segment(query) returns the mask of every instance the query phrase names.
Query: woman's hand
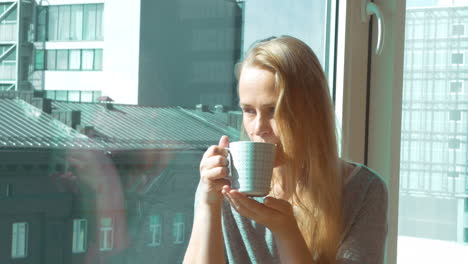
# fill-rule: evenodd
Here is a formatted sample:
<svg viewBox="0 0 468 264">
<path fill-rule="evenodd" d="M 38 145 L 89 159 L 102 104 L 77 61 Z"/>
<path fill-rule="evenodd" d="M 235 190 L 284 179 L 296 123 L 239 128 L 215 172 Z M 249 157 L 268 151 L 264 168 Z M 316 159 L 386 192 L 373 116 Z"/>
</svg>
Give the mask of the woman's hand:
<svg viewBox="0 0 468 264">
<path fill-rule="evenodd" d="M 297 222 L 295 218 L 292 205 L 287 201 L 281 199 L 277 199 L 269 196 L 265 198 L 263 204 L 251 199 L 244 194 L 232 189 L 228 186 L 224 186 L 222 192 L 224 196 L 231 205 L 240 215 L 253 220 L 267 227 L 277 236 L 281 236 L 287 233 L 293 229 L 297 229 Z"/>
<path fill-rule="evenodd" d="M 225 178 L 229 175 L 228 162 L 228 153 L 225 148 L 230 144 L 227 136 L 222 136 L 218 145 L 211 146 L 204 154 L 200 164 L 200 200 L 198 201 L 210 205 L 221 205 L 223 198 L 221 191 L 224 185 L 230 185 L 230 181 Z"/>
</svg>

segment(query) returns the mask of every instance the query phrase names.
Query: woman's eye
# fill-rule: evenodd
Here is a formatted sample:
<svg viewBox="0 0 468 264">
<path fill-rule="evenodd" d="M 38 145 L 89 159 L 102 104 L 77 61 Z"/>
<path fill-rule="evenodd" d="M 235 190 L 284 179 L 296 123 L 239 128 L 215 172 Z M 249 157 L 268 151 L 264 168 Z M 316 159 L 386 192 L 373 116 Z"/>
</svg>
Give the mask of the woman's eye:
<svg viewBox="0 0 468 264">
<path fill-rule="evenodd" d="M 242 109 L 244 113 L 249 114 L 254 114 L 255 112 L 255 110 L 253 109 L 246 108 Z"/>
</svg>

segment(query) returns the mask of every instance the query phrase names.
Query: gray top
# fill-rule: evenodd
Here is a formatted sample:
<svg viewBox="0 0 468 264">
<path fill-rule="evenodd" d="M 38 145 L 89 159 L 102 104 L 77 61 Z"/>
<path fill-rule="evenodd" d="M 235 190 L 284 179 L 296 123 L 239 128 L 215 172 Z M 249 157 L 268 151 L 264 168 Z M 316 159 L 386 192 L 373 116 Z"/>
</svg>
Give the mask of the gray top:
<svg viewBox="0 0 468 264">
<path fill-rule="evenodd" d="M 387 232 L 387 188 L 382 179 L 373 171 L 363 165 L 353 163 L 356 167 L 347 178 L 344 190 L 344 216 L 345 230 L 337 255 L 337 264 L 364 264 L 368 263 L 373 264 L 383 263 L 383 259 Z M 256 263 L 266 263 L 271 264 L 280 262 L 275 240 L 270 230 L 261 225 L 238 214 L 227 201 L 223 201 L 222 224 L 226 253 L 229 263 L 241 264 Z M 264 198 L 253 198 L 260 202 Z"/>
</svg>

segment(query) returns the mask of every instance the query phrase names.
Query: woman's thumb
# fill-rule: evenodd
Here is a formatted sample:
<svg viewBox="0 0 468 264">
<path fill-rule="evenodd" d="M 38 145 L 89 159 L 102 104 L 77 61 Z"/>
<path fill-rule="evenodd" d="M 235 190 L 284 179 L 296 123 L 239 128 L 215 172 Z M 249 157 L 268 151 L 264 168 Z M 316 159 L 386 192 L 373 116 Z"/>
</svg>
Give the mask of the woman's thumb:
<svg viewBox="0 0 468 264">
<path fill-rule="evenodd" d="M 228 147 L 229 145 L 229 140 L 228 136 L 223 135 L 220 139 L 220 140 L 218 145 L 222 147 Z"/>
</svg>

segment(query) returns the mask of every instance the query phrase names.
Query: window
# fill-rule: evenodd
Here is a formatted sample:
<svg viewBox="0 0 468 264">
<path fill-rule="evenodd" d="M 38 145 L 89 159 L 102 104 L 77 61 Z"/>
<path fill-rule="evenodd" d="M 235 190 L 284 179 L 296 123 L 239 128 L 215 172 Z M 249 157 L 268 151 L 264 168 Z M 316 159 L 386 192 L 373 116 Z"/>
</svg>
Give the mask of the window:
<svg viewBox="0 0 468 264">
<path fill-rule="evenodd" d="M 82 59 L 83 57 L 82 68 L 84 70 L 93 70 L 94 58 L 94 50 L 83 50 L 83 54 Z"/>
<path fill-rule="evenodd" d="M 451 178 L 455 179 L 459 177 L 459 173 L 454 171 L 450 171 L 452 172 L 448 172 L 448 177 Z"/>
<path fill-rule="evenodd" d="M 57 35 L 59 17 L 58 10 L 58 6 L 49 6 L 47 10 L 48 26 L 46 30 L 48 34 L 47 36 L 47 40 L 58 40 L 58 33 Z"/>
<path fill-rule="evenodd" d="M 45 68 L 45 62 L 44 60 L 45 54 L 44 50 L 36 50 L 35 63 L 35 69 L 38 70 L 44 70 Z"/>
<path fill-rule="evenodd" d="M 459 110 L 451 110 L 449 113 L 449 120 L 452 121 L 460 121 L 461 119 L 461 111 Z"/>
<path fill-rule="evenodd" d="M 464 198 L 464 212 L 468 213 L 468 198 Z"/>
<path fill-rule="evenodd" d="M 465 227 L 464 230 L 464 242 L 467 243 L 468 243 L 468 227 Z"/>
<path fill-rule="evenodd" d="M 57 51 L 55 50 L 47 50 L 46 53 L 47 54 L 46 67 L 47 70 L 55 70 L 56 68 L 56 55 Z"/>
<path fill-rule="evenodd" d="M 102 70 L 102 65 L 103 57 L 102 59 L 103 50 L 101 49 L 95 49 L 94 52 L 94 70 L 98 70 L 98 71 Z"/>
<path fill-rule="evenodd" d="M 70 28 L 71 9 L 71 5 L 65 5 L 61 6 L 58 6 L 58 31 L 57 40 L 71 40 L 70 33 L 71 33 Z"/>
<path fill-rule="evenodd" d="M 453 139 L 449 139 L 448 145 L 449 149 L 458 150 L 460 149 L 460 144 L 461 146 L 460 140 L 455 138 L 451 138 Z"/>
<path fill-rule="evenodd" d="M 81 50 L 69 50 L 69 69 L 72 70 L 80 70 L 81 52 Z"/>
<path fill-rule="evenodd" d="M 84 24 L 83 39 L 86 40 L 96 40 L 96 36 L 97 18 L 97 10 L 96 5 L 85 5 L 84 8 Z"/>
<path fill-rule="evenodd" d="M 11 185 L 6 183 L 0 183 L 0 198 L 5 197 L 10 197 L 11 193 Z"/>
<path fill-rule="evenodd" d="M 173 231 L 174 241 L 175 244 L 179 244 L 184 243 L 185 222 L 185 217 L 183 213 L 177 213 L 174 217 Z"/>
<path fill-rule="evenodd" d="M 148 246 L 159 246 L 161 243 L 161 237 L 162 233 L 161 224 L 161 216 L 159 215 L 151 215 L 149 218 L 149 226 L 150 240 L 148 244 Z"/>
<path fill-rule="evenodd" d="M 71 11 L 70 32 L 70 40 L 82 40 L 83 38 L 83 5 L 72 5 L 71 7 Z"/>
<path fill-rule="evenodd" d="M 87 242 L 87 220 L 85 219 L 75 219 L 73 222 L 73 231 L 72 252 L 75 253 L 79 253 L 86 252 Z"/>
<path fill-rule="evenodd" d="M 41 6 L 40 5 L 37 9 L 37 29 L 36 40 L 39 41 L 44 41 L 46 40 L 47 14 L 47 7 Z"/>
<path fill-rule="evenodd" d="M 452 35 L 455 36 L 461 36 L 465 35 L 465 25 L 463 24 L 454 24 L 456 25 L 452 25 Z"/>
<path fill-rule="evenodd" d="M 464 82 L 462 81 L 451 81 L 450 84 L 450 92 L 453 93 L 461 93 L 463 90 L 463 86 Z"/>
<path fill-rule="evenodd" d="M 69 64 L 68 55 L 68 50 L 57 50 L 56 53 L 56 61 L 57 59 L 56 65 L 56 69 L 59 70 L 68 70 L 68 62 Z"/>
<path fill-rule="evenodd" d="M 100 235 L 100 249 L 101 251 L 105 251 L 112 250 L 113 246 L 113 223 L 112 218 L 101 218 Z"/>
<path fill-rule="evenodd" d="M 36 55 L 36 70 L 59 70 L 82 71 L 102 71 L 102 49 L 87 49 L 83 50 L 79 49 L 71 49 L 69 50 L 37 50 Z M 46 57 L 46 61 L 45 65 L 40 64 L 41 57 L 37 57 L 43 55 L 45 51 Z M 42 65 L 43 69 L 40 69 Z"/>
<path fill-rule="evenodd" d="M 38 13 L 38 34 L 37 39 L 44 41 L 43 36 L 46 30 L 48 34 L 47 40 L 52 41 L 66 41 L 89 40 L 103 40 L 103 26 L 102 22 L 103 10 L 103 4 L 82 4 L 78 5 L 55 5 L 41 8 L 42 13 Z M 48 29 L 44 28 L 47 19 Z"/>
<path fill-rule="evenodd" d="M 451 56 L 451 64 L 454 65 L 463 65 L 464 63 L 464 54 L 462 53 L 452 53 Z"/>
<path fill-rule="evenodd" d="M 18 223 L 13 223 L 12 230 L 12 235 L 11 256 L 13 258 L 26 258 L 27 256 L 28 234 L 28 224 L 25 222 L 20 222 Z"/>
</svg>

